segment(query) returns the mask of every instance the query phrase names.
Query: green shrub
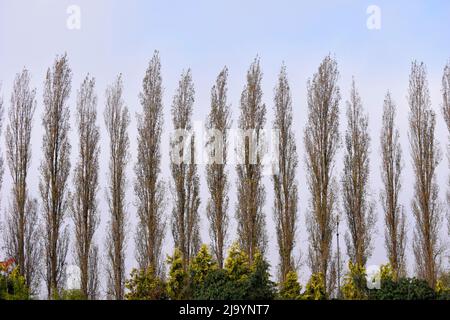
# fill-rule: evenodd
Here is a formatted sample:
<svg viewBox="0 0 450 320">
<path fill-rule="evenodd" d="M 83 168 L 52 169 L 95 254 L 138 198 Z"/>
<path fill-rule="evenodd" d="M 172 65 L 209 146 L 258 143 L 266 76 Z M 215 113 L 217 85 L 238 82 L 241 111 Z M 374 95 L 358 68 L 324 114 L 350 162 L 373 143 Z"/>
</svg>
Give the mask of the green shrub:
<svg viewBox="0 0 450 320">
<path fill-rule="evenodd" d="M 8 274 L 0 275 L 0 300 L 30 300 L 30 291 L 26 284 L 25 278 L 19 274 L 18 268 L 16 267 Z"/>
<path fill-rule="evenodd" d="M 151 268 L 146 269 L 148 270 L 141 269 L 141 270 L 134 269 L 131 271 L 130 278 L 126 281 L 125 286 L 128 291 L 124 297 L 128 300 L 163 300 L 167 298 L 167 294 L 164 282 L 159 278 Z"/>
</svg>

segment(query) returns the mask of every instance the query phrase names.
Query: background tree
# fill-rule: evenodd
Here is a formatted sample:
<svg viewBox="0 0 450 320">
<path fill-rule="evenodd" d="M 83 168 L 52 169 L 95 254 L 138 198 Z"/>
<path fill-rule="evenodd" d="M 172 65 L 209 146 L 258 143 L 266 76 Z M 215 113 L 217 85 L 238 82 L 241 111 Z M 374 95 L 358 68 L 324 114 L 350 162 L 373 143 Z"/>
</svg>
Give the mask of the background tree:
<svg viewBox="0 0 450 320">
<path fill-rule="evenodd" d="M 36 108 L 35 89 L 30 89 L 30 76 L 28 70 L 24 69 L 15 79 L 8 116 L 9 121 L 6 130 L 6 141 L 7 161 L 12 180 L 11 199 L 9 206 L 9 211 L 6 217 L 7 226 L 5 234 L 5 244 L 7 256 L 14 257 L 20 275 L 24 277 L 26 286 L 30 289 L 31 294 L 35 293 L 38 285 L 38 273 L 40 265 L 40 254 L 37 203 L 29 194 L 27 179 L 31 160 L 31 145 L 30 141 L 34 114 Z"/>
<path fill-rule="evenodd" d="M 163 125 L 162 87 L 161 68 L 159 53 L 155 52 L 150 62 L 143 81 L 142 91 L 139 96 L 143 111 L 137 116 L 138 126 L 138 141 L 137 162 L 135 166 L 136 180 L 134 186 L 136 198 L 137 212 L 139 220 L 135 239 L 136 243 L 136 257 L 140 269 L 152 268 L 156 274 L 160 274 L 162 270 L 161 247 L 165 232 L 165 220 L 163 215 L 165 206 L 164 197 L 164 185 L 160 178 L 160 165 L 161 157 L 160 148 Z"/>
<path fill-rule="evenodd" d="M 297 206 L 298 192 L 295 173 L 298 163 L 294 133 L 292 129 L 292 103 L 289 84 L 287 79 L 286 68 L 282 66 L 279 76 L 278 83 L 275 89 L 274 108 L 275 114 L 274 129 L 278 131 L 279 138 L 278 149 L 278 161 L 277 172 L 273 175 L 274 199 L 274 214 L 276 226 L 280 260 L 279 269 L 279 279 L 281 283 L 285 282 L 287 273 L 296 269 L 293 256 L 293 251 L 295 243 L 297 216 Z"/>
<path fill-rule="evenodd" d="M 41 175 L 39 186 L 41 196 L 44 225 L 43 230 L 43 244 L 45 255 L 45 272 L 44 277 L 46 281 L 47 291 L 49 298 L 58 296 L 61 288 L 64 283 L 67 251 L 69 242 L 67 226 L 65 221 L 68 207 L 68 178 L 70 170 L 70 146 L 68 133 L 70 128 L 69 121 L 69 109 L 67 103 L 70 94 L 72 73 L 68 63 L 67 55 L 55 59 L 52 69 L 48 69 L 44 86 L 44 112 L 42 124 L 44 133 L 42 149 L 43 157 L 41 161 L 40 171 Z"/>
<path fill-rule="evenodd" d="M 336 153 L 339 147 L 340 140 L 339 131 L 339 108 L 340 94 L 337 82 L 339 75 L 336 62 L 328 55 L 322 62 L 312 80 L 308 81 L 307 89 L 308 103 L 308 118 L 304 136 L 304 141 L 306 152 L 306 164 L 308 179 L 308 186 L 311 196 L 306 222 L 309 235 L 309 264 L 313 274 L 321 273 L 324 278 L 325 288 L 329 291 L 334 285 L 333 272 L 332 239 L 336 224 L 336 190 L 337 186 L 333 174 Z"/>
<path fill-rule="evenodd" d="M 93 299 L 97 298 L 99 281 L 98 268 L 98 248 L 94 241 L 94 235 L 99 223 L 99 218 L 96 195 L 98 190 L 99 150 L 99 129 L 96 124 L 97 114 L 97 97 L 95 93 L 95 79 L 87 77 L 84 80 L 78 92 L 77 103 L 77 118 L 79 149 L 78 160 L 74 172 L 74 193 L 71 199 L 71 209 L 73 217 L 75 232 L 75 259 L 80 271 L 80 288 L 85 298 Z"/>
<path fill-rule="evenodd" d="M 262 74 L 258 57 L 256 58 L 250 67 L 247 73 L 247 82 L 241 95 L 240 106 L 241 112 L 239 120 L 239 129 L 244 132 L 244 140 L 240 146 L 238 151 L 241 155 L 241 160 L 236 169 L 238 177 L 237 180 L 237 198 L 236 217 L 238 224 L 238 235 L 240 243 L 252 263 L 256 251 L 260 251 L 264 253 L 267 241 L 265 230 L 265 216 L 263 210 L 265 198 L 265 191 L 262 179 L 262 157 L 260 148 L 260 144 L 262 139 L 262 132 L 265 121 L 266 108 L 262 100 L 262 91 L 261 86 Z M 246 133 L 250 133 L 249 137 Z"/>
<path fill-rule="evenodd" d="M 211 107 L 206 126 L 207 129 L 220 133 L 220 137 L 216 135 L 207 141 L 207 146 L 214 145 L 214 154 L 210 154 L 209 162 L 206 167 L 206 179 L 210 196 L 208 200 L 206 209 L 207 215 L 210 225 L 210 234 L 212 242 L 212 251 L 217 261 L 220 268 L 223 268 L 224 258 L 224 250 L 227 233 L 229 219 L 228 212 L 229 197 L 228 196 L 229 185 L 226 168 L 227 158 L 228 130 L 231 124 L 230 106 L 227 102 L 227 87 L 228 69 L 225 67 L 220 73 L 217 78 L 216 83 L 211 90 Z M 220 141 L 215 141 L 216 137 Z"/>
<path fill-rule="evenodd" d="M 4 169 L 3 166 L 3 158 L 0 154 L 0 192 L 1 190 L 1 185 L 2 187 Z M 1 135 L 1 131 L 3 122 L 3 99 L 1 95 L 0 98 L 0 133 Z M 0 84 L 0 92 L 1 90 L 1 82 Z"/>
<path fill-rule="evenodd" d="M 412 202 L 412 208 L 416 223 L 413 244 L 413 249 L 416 262 L 416 269 L 418 277 L 426 280 L 431 288 L 435 287 L 437 275 L 440 270 L 441 257 L 443 248 L 439 240 L 440 225 L 442 221 L 442 214 L 438 198 L 439 189 L 436 182 L 435 171 L 441 157 L 440 151 L 435 138 L 435 114 L 431 107 L 425 65 L 414 61 L 412 64 L 409 82 L 409 89 L 408 100 L 410 108 L 409 122 L 410 128 L 409 132 L 412 160 L 415 176 L 414 194 Z"/>
<path fill-rule="evenodd" d="M 370 173 L 369 162 L 369 156 L 370 138 L 368 130 L 368 116 L 364 114 L 362 103 L 353 79 L 350 96 L 350 100 L 347 103 L 347 130 L 345 136 L 345 145 L 344 168 L 342 180 L 343 206 L 344 211 L 347 221 L 349 231 L 346 235 L 347 252 L 351 261 L 355 264 L 361 267 L 365 267 L 367 260 L 371 255 L 373 248 L 371 241 L 376 219 L 373 208 L 373 204 L 369 197 L 369 177 Z"/>
<path fill-rule="evenodd" d="M 173 190 L 174 202 L 172 217 L 172 231 L 176 247 L 180 249 L 183 260 L 183 267 L 186 272 L 190 261 L 196 254 L 200 246 L 199 223 L 199 216 L 198 209 L 200 204 L 199 185 L 199 178 L 195 161 L 195 143 L 193 135 L 187 134 L 183 136 L 180 136 L 181 140 L 176 141 L 172 139 L 171 144 L 172 148 L 171 155 L 172 159 L 171 168 L 173 180 L 174 192 Z M 172 112 L 174 130 L 185 130 L 185 132 L 191 131 L 192 127 L 191 119 L 193 110 L 194 98 L 195 93 L 190 69 L 182 74 L 176 94 L 173 99 Z M 174 156 L 179 156 L 181 161 L 175 161 Z M 179 153 L 175 153 L 177 148 Z"/>
<path fill-rule="evenodd" d="M 395 279 L 405 275 L 405 257 L 406 235 L 405 212 L 399 202 L 399 193 L 401 188 L 402 156 L 401 146 L 399 140 L 399 134 L 398 130 L 395 126 L 396 106 L 392 100 L 390 93 L 387 93 L 384 101 L 382 123 L 382 127 L 380 139 L 382 163 L 381 168 L 381 174 L 383 185 L 383 190 L 381 191 L 380 198 L 384 212 L 385 228 L 385 244 L 388 256 L 389 262 L 393 269 Z"/>
<path fill-rule="evenodd" d="M 444 74 L 442 79 L 442 83 L 443 103 L 442 110 L 447 126 L 450 135 L 450 132 L 450 62 L 448 62 L 444 69 Z M 448 209 L 450 206 L 450 175 L 448 183 L 449 189 L 447 192 L 447 197 Z M 449 135 L 449 139 L 447 143 L 447 153 L 449 161 L 449 169 L 450 167 L 450 137 Z M 449 231 L 450 229 L 450 210 L 448 211 L 449 217 Z"/>
<path fill-rule="evenodd" d="M 128 110 L 123 100 L 123 87 L 121 75 L 120 74 L 113 85 L 109 86 L 106 92 L 106 105 L 104 116 L 110 142 L 108 196 L 109 211 L 111 216 L 108 224 L 107 237 L 107 253 L 108 297 L 119 300 L 124 299 L 125 272 L 124 259 L 125 261 L 126 234 L 126 225 L 127 219 L 125 195 L 126 181 L 125 171 L 129 156 L 129 140 L 127 131 L 130 120 Z"/>
</svg>

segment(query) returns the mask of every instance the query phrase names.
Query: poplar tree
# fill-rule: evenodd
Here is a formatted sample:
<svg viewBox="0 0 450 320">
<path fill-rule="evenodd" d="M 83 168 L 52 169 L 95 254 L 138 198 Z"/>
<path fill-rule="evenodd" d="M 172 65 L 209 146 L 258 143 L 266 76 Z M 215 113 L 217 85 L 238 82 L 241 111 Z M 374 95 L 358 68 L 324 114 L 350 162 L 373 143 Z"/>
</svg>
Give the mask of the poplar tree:
<svg viewBox="0 0 450 320">
<path fill-rule="evenodd" d="M 209 159 L 206 169 L 206 177 L 209 193 L 209 197 L 206 209 L 207 215 L 210 225 L 210 234 L 212 242 L 212 252 L 220 268 L 223 268 L 225 244 L 228 228 L 229 219 L 228 212 L 229 199 L 228 194 L 229 187 L 228 174 L 226 169 L 227 157 L 228 131 L 231 124 L 231 116 L 230 107 L 227 101 L 227 87 L 228 69 L 225 67 L 220 73 L 217 78 L 216 83 L 211 90 L 211 107 L 206 126 L 207 129 L 212 130 L 217 134 L 210 137 L 205 146 L 214 146 L 210 152 Z"/>
<path fill-rule="evenodd" d="M 195 138 L 192 134 L 192 116 L 195 92 L 190 69 L 182 73 L 178 88 L 173 100 L 172 109 L 172 114 L 173 126 L 175 130 L 180 130 L 183 134 L 172 139 L 171 144 L 171 159 L 172 157 L 171 169 L 173 181 L 173 193 L 174 201 L 172 213 L 172 232 L 175 243 L 175 247 L 180 250 L 183 261 L 183 267 L 186 272 L 192 258 L 194 258 L 200 247 L 199 222 L 199 216 L 198 209 L 200 204 L 199 185 L 199 179 L 195 157 Z"/>
<path fill-rule="evenodd" d="M 295 241 L 297 225 L 297 207 L 298 191 L 296 179 L 296 171 L 298 163 L 292 117 L 292 100 L 285 66 L 282 66 L 275 91 L 274 104 L 275 119 L 273 125 L 274 129 L 278 131 L 278 155 L 277 172 L 272 176 L 274 192 L 274 214 L 276 226 L 279 255 L 280 256 L 279 273 L 279 279 L 281 283 L 285 283 L 288 272 L 295 271 L 295 266 L 293 252 Z"/>
<path fill-rule="evenodd" d="M 411 149 L 412 162 L 415 176 L 414 191 L 412 202 L 412 209 L 416 222 L 413 243 L 413 250 L 416 262 L 416 268 L 417 276 L 427 281 L 430 287 L 434 288 L 437 280 L 437 276 L 440 271 L 443 248 L 439 238 L 440 226 L 442 222 L 442 210 L 438 198 L 439 188 L 436 182 L 435 171 L 441 159 L 440 149 L 435 138 L 435 114 L 431 107 L 427 78 L 426 66 L 415 61 L 412 64 L 409 85 L 408 100 L 410 109 L 409 118 L 409 137 Z"/>
<path fill-rule="evenodd" d="M 370 138 L 368 130 L 368 117 L 364 112 L 360 96 L 356 88 L 355 82 L 353 79 L 351 89 L 350 98 L 347 102 L 347 130 L 345 136 L 345 144 L 344 169 L 342 179 L 343 207 L 347 221 L 348 231 L 346 238 L 347 252 L 352 263 L 360 267 L 364 267 L 373 250 L 372 237 L 376 220 L 373 208 L 369 193 L 370 164 L 369 157 Z"/>
<path fill-rule="evenodd" d="M 447 126 L 449 133 L 450 134 L 450 62 L 448 62 L 444 69 L 444 73 L 442 79 L 442 87 L 443 101 L 442 110 Z M 449 176 L 448 185 L 449 189 L 447 192 L 447 208 L 450 208 L 450 174 Z M 449 136 L 447 146 L 447 153 L 449 164 L 449 170 L 450 168 L 450 135 Z M 450 210 L 448 211 L 449 217 L 449 231 L 450 229 Z"/>
<path fill-rule="evenodd" d="M 238 146 L 241 157 L 240 162 L 236 167 L 237 175 L 237 198 L 236 217 L 238 224 L 238 236 L 241 247 L 247 255 L 251 264 L 257 251 L 264 253 L 267 242 L 267 238 L 265 228 L 265 215 L 263 211 L 263 207 L 265 200 L 265 189 L 262 180 L 262 157 L 260 145 L 262 138 L 262 131 L 265 123 L 266 107 L 262 100 L 262 91 L 261 87 L 262 75 L 259 58 L 256 58 L 250 67 L 247 73 L 247 82 L 241 95 L 240 108 L 239 128 L 243 133 L 241 144 Z"/>
<path fill-rule="evenodd" d="M 136 176 L 134 187 L 137 208 L 138 222 L 136 236 L 136 257 L 140 269 L 146 269 L 150 268 L 159 275 L 162 269 L 161 249 L 165 233 L 165 220 L 164 216 L 165 202 L 165 193 L 163 181 L 160 177 L 160 169 L 161 155 L 160 148 L 163 125 L 162 85 L 161 66 L 159 54 L 156 50 L 149 64 L 142 85 L 142 90 L 139 97 L 143 112 L 137 116 L 138 128 L 138 139 L 137 162 L 134 169 Z"/>
<path fill-rule="evenodd" d="M 36 107 L 36 90 L 30 88 L 30 75 L 27 69 L 23 69 L 21 73 L 17 74 L 14 83 L 10 107 L 8 113 L 8 122 L 6 130 L 6 158 L 12 181 L 11 192 L 11 198 L 6 219 L 7 228 L 5 234 L 6 254 L 15 259 L 21 276 L 25 277 L 26 284 L 33 294 L 37 290 L 41 253 L 39 241 L 39 231 L 37 205 L 37 200 L 30 196 L 28 186 L 28 176 L 31 159 L 31 136 L 34 114 Z"/>
<path fill-rule="evenodd" d="M 382 128 L 380 137 L 381 153 L 382 160 L 381 169 L 381 174 L 383 186 L 383 190 L 381 191 L 380 198 L 384 214 L 385 226 L 385 245 L 389 261 L 394 273 L 396 279 L 405 275 L 406 270 L 405 259 L 406 235 L 405 213 L 403 207 L 399 202 L 399 194 L 402 186 L 401 181 L 401 175 L 403 167 L 401 146 L 399 140 L 399 132 L 395 125 L 396 107 L 391 97 L 390 93 L 387 93 L 384 101 L 382 123 Z"/>
<path fill-rule="evenodd" d="M 69 237 L 66 220 L 68 209 L 68 178 L 70 170 L 70 152 L 71 146 L 69 140 L 69 108 L 67 102 L 70 94 L 72 73 L 68 63 L 67 55 L 56 58 L 53 67 L 48 69 L 44 86 L 44 113 L 42 122 L 44 131 L 40 172 L 41 173 L 39 187 L 42 202 L 43 222 L 43 241 L 45 265 L 44 277 L 46 281 L 48 298 L 58 297 L 64 284 L 67 252 L 69 243 Z"/>
<path fill-rule="evenodd" d="M 308 187 L 311 194 L 306 222 L 309 236 L 309 264 L 313 274 L 319 274 L 323 277 L 326 290 L 330 291 L 334 285 L 334 270 L 335 266 L 333 258 L 332 240 L 337 221 L 336 209 L 337 203 L 337 185 L 334 175 L 334 170 L 336 154 L 340 145 L 339 124 L 339 111 L 340 91 L 337 83 L 339 75 L 336 61 L 328 55 L 321 63 L 317 71 L 307 85 L 308 118 L 304 134 L 304 141 L 306 152 L 306 165 L 308 180 Z"/>
<path fill-rule="evenodd" d="M 125 193 L 127 180 L 125 171 L 129 158 L 129 139 L 127 130 L 129 125 L 130 119 L 129 113 L 123 99 L 123 87 L 121 74 L 116 80 L 106 91 L 106 107 L 104 113 L 104 117 L 109 139 L 109 172 L 107 192 L 108 195 L 109 219 L 107 230 L 106 248 L 107 252 L 107 284 L 108 296 L 113 299 L 120 300 L 124 299 L 125 279 L 125 259 L 127 215 Z"/>
<path fill-rule="evenodd" d="M 74 171 L 74 193 L 71 198 L 71 209 L 73 218 L 75 233 L 75 259 L 80 271 L 80 288 L 85 298 L 95 300 L 98 294 L 99 285 L 98 264 L 98 247 L 95 243 L 94 235 L 97 229 L 99 222 L 99 215 L 97 205 L 99 158 L 100 147 L 99 146 L 99 129 L 96 123 L 97 115 L 97 97 L 95 91 L 95 79 L 87 76 L 83 81 L 78 92 L 76 116 L 77 116 L 78 138 L 79 143 L 78 152 L 78 159 Z"/>
</svg>

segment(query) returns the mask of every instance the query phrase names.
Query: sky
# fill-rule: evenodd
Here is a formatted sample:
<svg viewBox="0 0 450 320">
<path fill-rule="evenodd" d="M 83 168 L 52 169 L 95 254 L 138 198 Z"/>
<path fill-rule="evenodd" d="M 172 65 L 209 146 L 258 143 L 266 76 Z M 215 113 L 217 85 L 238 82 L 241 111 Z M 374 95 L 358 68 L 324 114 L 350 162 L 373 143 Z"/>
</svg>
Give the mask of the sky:
<svg viewBox="0 0 450 320">
<path fill-rule="evenodd" d="M 169 110 L 182 71 L 191 68 L 196 91 L 193 121 L 204 121 L 209 110 L 211 85 L 225 64 L 229 70 L 229 100 L 231 104 L 233 125 L 236 125 L 239 114 L 239 100 L 248 67 L 257 55 L 261 59 L 263 100 L 267 108 L 267 125 L 272 125 L 274 88 L 281 65 L 285 62 L 292 92 L 295 134 L 300 162 L 297 172 L 299 187 L 299 213 L 297 243 L 294 254 L 303 263 L 299 270 L 301 281 L 306 281 L 310 273 L 306 263 L 307 239 L 305 220 L 309 198 L 304 162 L 303 132 L 306 122 L 306 84 L 326 54 L 336 57 L 340 73 L 339 83 L 342 97 L 340 105 L 341 135 L 345 130 L 345 102 L 348 98 L 351 81 L 354 77 L 369 119 L 371 142 L 370 189 L 378 217 L 377 231 L 374 235 L 374 252 L 367 264 L 376 266 L 387 262 L 384 244 L 383 218 L 379 198 L 381 187 L 379 145 L 383 99 L 388 89 L 398 107 L 397 124 L 400 132 L 404 163 L 403 184 L 400 199 L 406 210 L 408 223 L 407 266 L 411 274 L 414 265 L 411 244 L 414 221 L 410 206 L 414 183 L 408 138 L 408 107 L 406 99 L 410 67 L 413 60 L 423 61 L 427 66 L 432 106 L 437 114 L 436 138 L 440 141 L 443 157 L 437 171 L 437 180 L 440 187 L 440 199 L 444 200 L 449 163 L 445 155 L 447 132 L 441 113 L 441 79 L 444 66 L 450 57 L 450 44 L 447 33 L 450 28 L 450 1 L 359 1 L 229 0 L 154 1 L 78 0 L 0 0 L 0 93 L 8 109 L 14 76 L 25 67 L 32 73 L 32 86 L 37 88 L 37 104 L 32 141 L 33 154 L 29 182 L 31 195 L 38 197 L 39 168 L 42 142 L 42 88 L 45 74 L 57 55 L 67 52 L 73 77 L 69 108 L 74 115 L 76 94 L 82 80 L 88 73 L 95 77 L 98 97 L 98 123 L 101 129 L 100 188 L 98 198 L 102 224 L 96 234 L 96 241 L 102 246 L 105 239 L 104 227 L 108 218 L 105 199 L 108 155 L 103 113 L 106 89 L 121 72 L 124 82 L 124 98 L 132 116 L 129 133 L 132 160 L 127 169 L 128 184 L 127 195 L 129 219 L 129 232 L 126 266 L 128 271 L 137 264 L 134 258 L 134 234 L 136 217 L 132 187 L 134 177 L 133 168 L 136 152 L 136 113 L 141 110 L 138 98 L 146 68 L 155 49 L 160 51 L 164 92 L 165 127 L 162 142 L 162 172 L 164 181 L 170 182 L 168 141 L 172 127 Z M 272 211 L 272 183 L 267 175 L 264 180 L 267 193 L 265 208 L 269 246 L 267 256 L 274 272 L 278 263 L 275 230 Z M 209 243 L 208 226 L 205 210 L 207 195 L 204 167 L 200 166 L 201 200 L 201 233 L 203 242 Z M 235 201 L 235 172 L 231 166 L 230 211 L 231 221 L 228 245 L 235 237 L 234 205 Z M 6 211 L 11 179 L 5 170 L 1 202 L 1 222 Z M 71 5 L 79 9 L 79 29 L 69 28 L 73 13 Z M 72 149 L 71 160 L 75 163 L 77 150 L 76 131 L 71 132 Z M 173 246 L 172 234 L 167 230 L 164 252 L 169 254 Z M 370 28 L 373 14 L 369 6 L 375 6 L 379 13 L 377 28 Z M 336 177 L 340 179 L 342 172 L 342 150 L 337 156 Z M 447 229 L 442 227 L 443 238 L 448 244 Z M 5 150 L 3 134 L 0 138 L 0 150 Z M 76 129 L 73 115 L 70 124 Z M 340 233 L 347 231 L 344 222 Z M 75 262 L 70 254 L 68 264 Z M 172 213 L 170 205 L 165 215 Z M 345 252 L 343 240 L 340 247 Z"/>
</svg>

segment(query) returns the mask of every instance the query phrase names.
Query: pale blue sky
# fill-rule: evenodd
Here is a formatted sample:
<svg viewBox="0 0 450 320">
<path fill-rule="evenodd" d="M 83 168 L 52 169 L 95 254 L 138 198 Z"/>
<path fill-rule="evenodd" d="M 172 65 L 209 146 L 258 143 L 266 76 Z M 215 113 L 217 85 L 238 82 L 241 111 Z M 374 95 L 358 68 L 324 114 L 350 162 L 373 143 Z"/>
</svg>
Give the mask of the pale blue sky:
<svg viewBox="0 0 450 320">
<path fill-rule="evenodd" d="M 306 245 L 305 213 L 309 195 L 306 188 L 303 161 L 303 132 L 306 116 L 306 81 L 314 73 L 323 57 L 330 52 L 336 57 L 341 74 L 340 81 L 342 92 L 341 112 L 342 134 L 344 129 L 345 104 L 351 79 L 354 75 L 369 117 L 372 141 L 371 189 L 377 204 L 380 231 L 375 237 L 375 251 L 368 264 L 386 263 L 381 211 L 377 200 L 380 187 L 378 146 L 382 103 L 386 89 L 390 90 L 398 105 L 398 119 L 405 162 L 404 183 L 401 199 L 408 213 L 409 230 L 408 235 L 411 240 L 414 222 L 409 210 L 413 184 L 407 135 L 407 107 L 406 98 L 411 59 L 423 60 L 427 65 L 433 107 L 438 112 L 437 135 L 442 147 L 446 142 L 447 135 L 439 108 L 441 104 L 440 85 L 443 67 L 450 55 L 450 1 L 352 1 L 348 0 L 326 1 L 274 1 L 253 0 L 203 1 L 112 1 L 0 0 L 0 80 L 2 87 L 0 93 L 8 108 L 12 82 L 16 73 L 26 66 L 32 73 L 32 84 L 37 87 L 38 106 L 35 119 L 32 172 L 30 179 L 31 191 L 37 196 L 37 168 L 40 162 L 42 99 L 42 85 L 45 73 L 57 54 L 67 52 L 73 72 L 72 93 L 69 106 L 74 110 L 76 91 L 87 72 L 97 78 L 97 90 L 99 97 L 99 123 L 102 128 L 102 147 L 106 152 L 103 124 L 104 91 L 118 73 L 124 73 L 125 99 L 133 116 L 130 131 L 132 156 L 136 148 L 135 112 L 139 112 L 138 94 L 147 63 L 155 49 L 160 51 L 163 71 L 164 105 L 166 112 L 166 134 L 163 140 L 163 172 L 165 181 L 171 181 L 168 169 L 167 135 L 171 127 L 169 107 L 182 69 L 192 68 L 196 91 L 194 120 L 204 120 L 208 111 L 210 90 L 217 74 L 225 64 L 229 67 L 229 99 L 232 105 L 233 119 L 237 119 L 240 93 L 244 84 L 246 70 L 256 55 L 260 56 L 264 77 L 263 81 L 264 99 L 267 105 L 269 125 L 272 120 L 273 90 L 281 63 L 286 62 L 293 96 L 294 118 L 300 161 L 297 177 L 300 185 L 298 251 L 305 259 Z M 277 261 L 272 210 L 271 183 L 269 178 L 264 178 L 268 195 L 266 206 L 269 240 L 269 256 L 272 266 L 276 266 Z M 81 30 L 70 30 L 66 28 L 67 7 L 72 4 L 81 6 Z M 381 10 L 381 30 L 369 30 L 366 26 L 368 5 L 377 5 Z M 204 207 L 207 199 L 203 168 L 200 167 L 202 190 L 201 220 L 203 241 L 209 241 Z M 99 243 L 104 241 L 103 226 L 107 219 L 105 208 L 104 189 L 98 194 L 103 221 L 97 236 Z M 443 198 L 448 169 L 445 156 L 438 170 L 438 180 Z M 134 199 L 131 188 L 133 173 L 130 165 L 129 174 L 130 231 L 134 231 L 135 212 L 132 203 Z M 127 268 L 135 266 L 133 237 L 129 238 Z M 105 184 L 107 153 L 102 152 L 101 185 Z M 230 214 L 234 216 L 234 185 L 232 183 Z M 3 198 L 7 195 L 9 178 L 5 171 Z M 309 271 L 305 264 L 300 270 L 303 281 L 308 277 Z M 412 272 L 413 259 L 408 246 L 408 267 Z M 169 230 L 166 243 L 168 251 L 172 245 L 172 238 Z M 336 175 L 340 178 L 341 170 L 339 153 Z M 73 139 L 73 160 L 75 160 L 76 139 Z M 234 221 L 229 239 L 234 237 Z M 234 168 L 230 168 L 232 178 L 234 183 Z M 2 201 L 2 211 L 7 201 Z"/>
</svg>

